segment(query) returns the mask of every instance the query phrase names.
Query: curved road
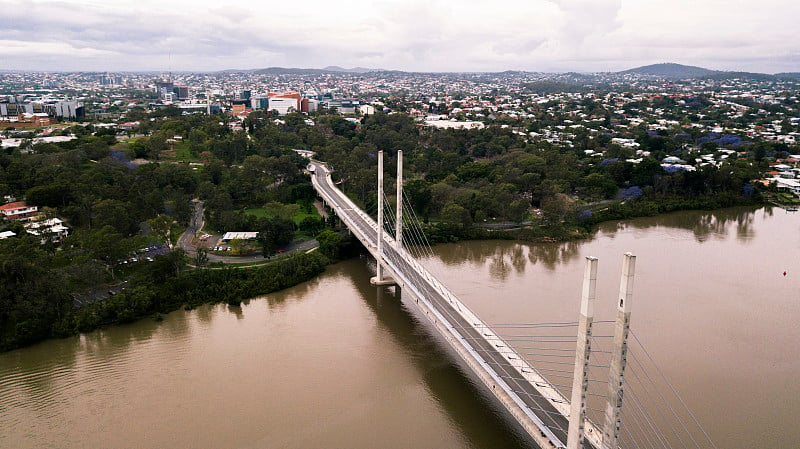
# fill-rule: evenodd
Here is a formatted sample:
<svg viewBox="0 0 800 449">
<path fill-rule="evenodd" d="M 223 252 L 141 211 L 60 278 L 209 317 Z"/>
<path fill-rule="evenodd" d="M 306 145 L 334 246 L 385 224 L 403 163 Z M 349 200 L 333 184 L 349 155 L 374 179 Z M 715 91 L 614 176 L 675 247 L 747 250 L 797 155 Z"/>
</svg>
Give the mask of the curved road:
<svg viewBox="0 0 800 449">
<path fill-rule="evenodd" d="M 198 231 L 202 230 L 204 223 L 204 210 L 202 201 L 197 201 L 188 227 L 179 238 L 176 246 L 184 250 L 187 255 L 194 256 L 198 248 L 192 242 Z M 237 263 L 258 262 L 267 260 L 260 254 L 245 256 L 221 256 L 208 253 L 208 262 Z M 314 239 L 294 243 L 280 248 L 286 253 L 301 251 L 306 251 L 318 246 L 318 242 Z"/>
</svg>

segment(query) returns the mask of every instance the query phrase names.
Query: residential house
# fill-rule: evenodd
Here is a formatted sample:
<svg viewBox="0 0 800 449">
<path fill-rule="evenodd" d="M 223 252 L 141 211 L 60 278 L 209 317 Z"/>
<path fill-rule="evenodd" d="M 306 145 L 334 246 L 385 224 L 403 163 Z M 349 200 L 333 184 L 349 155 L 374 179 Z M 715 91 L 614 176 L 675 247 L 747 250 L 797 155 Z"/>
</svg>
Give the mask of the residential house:
<svg viewBox="0 0 800 449">
<path fill-rule="evenodd" d="M 28 206 L 26 202 L 21 201 L 19 202 L 15 202 L 0 206 L 0 214 L 7 220 L 25 222 L 31 221 L 38 213 L 38 206 Z"/>
</svg>

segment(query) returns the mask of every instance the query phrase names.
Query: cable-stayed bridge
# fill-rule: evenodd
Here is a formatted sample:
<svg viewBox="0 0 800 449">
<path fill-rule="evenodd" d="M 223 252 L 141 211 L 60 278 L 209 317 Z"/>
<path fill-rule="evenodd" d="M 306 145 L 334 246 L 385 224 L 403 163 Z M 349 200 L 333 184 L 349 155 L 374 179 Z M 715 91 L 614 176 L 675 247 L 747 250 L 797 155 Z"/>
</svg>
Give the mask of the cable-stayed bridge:
<svg viewBox="0 0 800 449">
<path fill-rule="evenodd" d="M 414 302 L 475 375 L 539 447 L 613 449 L 620 447 L 620 438 L 624 374 L 626 362 L 635 256 L 625 254 L 616 319 L 614 323 L 613 349 L 607 352 L 608 379 L 604 396 L 606 400 L 597 424 L 587 417 L 587 402 L 592 364 L 592 345 L 596 340 L 592 333 L 594 292 L 596 281 L 597 259 L 587 258 L 580 317 L 578 321 L 569 325 L 577 328 L 577 338 L 573 337 L 574 365 L 570 377 L 572 395 L 569 399 L 540 370 L 533 366 L 492 327 L 486 324 L 420 263 L 404 244 L 402 206 L 396 208 L 394 236 L 376 223 L 384 223 L 383 152 L 378 154 L 378 221 L 374 220 L 336 187 L 325 164 L 313 161 L 309 164 L 313 186 L 325 203 L 351 232 L 376 259 L 377 275 L 372 282 L 377 285 L 396 285 L 408 299 Z M 637 433 L 646 432 L 652 435 L 627 438 L 632 447 L 670 447 L 670 439 L 662 437 L 645 411 L 629 415 L 642 423 Z M 402 205 L 402 153 L 398 153 L 398 174 L 397 204 Z"/>
</svg>

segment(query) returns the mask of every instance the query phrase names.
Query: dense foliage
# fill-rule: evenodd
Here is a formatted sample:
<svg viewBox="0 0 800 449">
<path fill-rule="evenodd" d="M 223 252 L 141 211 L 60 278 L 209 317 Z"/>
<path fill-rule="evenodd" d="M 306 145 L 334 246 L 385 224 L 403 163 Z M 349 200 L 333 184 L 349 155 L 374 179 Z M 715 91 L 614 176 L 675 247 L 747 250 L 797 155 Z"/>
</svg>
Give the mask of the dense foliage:
<svg viewBox="0 0 800 449">
<path fill-rule="evenodd" d="M 696 166 L 694 171 L 665 171 L 657 158 L 680 153 L 682 135 L 635 130 L 635 141 L 652 155 L 633 162 L 631 150 L 611 143 L 609 138 L 577 130 L 574 147 L 531 141 L 517 127 L 497 126 L 468 130 L 435 130 L 418 126 L 409 115 L 377 113 L 352 122 L 335 115 L 316 115 L 312 121 L 298 113 L 279 117 L 255 111 L 243 124 L 246 132 L 232 132 L 220 116 L 183 115 L 169 107 L 152 112 L 132 111 L 141 124 L 133 138 L 119 142 L 113 132 L 78 126 L 62 132 L 76 135 L 78 139 L 57 144 L 40 144 L 0 152 L 0 196 L 15 196 L 39 207 L 44 215 L 65 218 L 73 232 L 61 243 L 46 237 L 27 236 L 19 223 L 0 223 L 0 228 L 15 231 L 18 237 L 0 241 L 0 348 L 9 348 L 54 335 L 66 335 L 106 323 L 123 321 L 212 299 L 231 302 L 279 288 L 317 273 L 326 259 L 347 256 L 358 245 L 312 216 L 295 223 L 290 215 L 255 216 L 246 209 L 309 209 L 316 194 L 302 171 L 306 161 L 291 149 L 309 149 L 329 163 L 340 186 L 369 212 L 375 212 L 375 177 L 378 149 L 387 152 L 386 192 L 392 192 L 397 151 L 405 152 L 405 196 L 421 218 L 432 243 L 465 238 L 499 238 L 564 239 L 584 236 L 599 221 L 659 213 L 684 208 L 714 208 L 756 200 L 760 191 L 751 184 L 767 167 L 766 157 L 781 149 L 757 144 L 717 165 Z M 252 275 L 243 270 L 184 272 L 184 255 L 176 250 L 134 267 L 120 263 L 153 241 L 171 246 L 192 218 L 196 199 L 203 202 L 207 229 L 257 232 L 265 255 L 293 238 L 297 231 L 319 236 L 321 256 L 296 257 Z M 526 228 L 513 232 L 492 231 L 477 225 L 494 221 L 524 223 Z M 98 301 L 99 295 L 124 280 L 129 283 L 125 293 Z M 527 125 L 529 131 L 557 118 L 543 114 Z M 604 110 L 590 101 L 583 106 L 602 118 Z M 602 147 L 606 160 L 593 159 L 587 154 Z"/>
<path fill-rule="evenodd" d="M 147 281 L 140 279 L 122 292 L 107 299 L 89 304 L 76 309 L 72 307 L 72 300 L 45 271 L 17 259 L 13 265 L 2 264 L 4 279 L 9 274 L 7 270 L 15 270 L 15 284 L 4 285 L 3 297 L 13 302 L 3 304 L 3 310 L 11 312 L 2 317 L 4 326 L 0 335 L 0 350 L 7 350 L 50 337 L 61 337 L 91 330 L 101 325 L 130 322 L 143 317 L 172 311 L 182 306 L 191 307 L 210 302 L 224 302 L 235 304 L 252 297 L 280 290 L 311 279 L 324 270 L 327 260 L 321 253 L 299 254 L 276 260 L 270 264 L 247 269 L 223 268 L 180 272 L 179 268 L 184 264 L 179 250 L 176 256 L 158 256 L 156 261 L 148 266 Z M 27 294 L 7 295 L 8 291 L 16 288 Z"/>
<path fill-rule="evenodd" d="M 581 211 L 595 209 L 594 205 L 609 199 L 657 202 L 687 199 L 682 203 L 691 208 L 694 203 L 711 204 L 720 196 L 751 201 L 758 193 L 751 183 L 768 167 L 765 161 L 731 158 L 720 166 L 705 165 L 694 171 L 665 171 L 657 158 L 679 147 L 670 136 L 651 135 L 643 130 L 637 139 L 642 148 L 655 154 L 635 162 L 628 161 L 633 155 L 631 150 L 614 145 L 601 138 L 591 139 L 584 135 L 583 144 L 574 148 L 552 145 L 546 142 L 532 143 L 509 127 L 494 126 L 476 130 L 432 130 L 416 127 L 410 117 L 402 114 L 376 114 L 364 118 L 361 127 L 340 123 L 331 127 L 331 135 L 326 145 L 314 149 L 335 168 L 334 176 L 367 210 L 374 209 L 376 152 L 383 149 L 389 158 L 386 170 L 386 191 L 391 192 L 397 150 L 404 150 L 405 194 L 417 213 L 424 218 L 465 227 L 493 220 L 518 222 L 532 221 L 558 234 L 564 233 L 562 228 L 584 225 L 588 221 L 581 218 Z M 590 160 L 584 151 L 608 143 L 607 160 Z"/>
<path fill-rule="evenodd" d="M 0 152 L 0 197 L 8 195 L 38 206 L 42 216 L 63 218 L 70 227 L 70 235 L 62 241 L 47 235 L 36 237 L 27 234 L 19 222 L 0 222 L 0 230 L 12 230 L 18 236 L 0 241 L 0 348 L 10 348 L 43 338 L 91 328 L 87 323 L 103 323 L 162 310 L 163 292 L 152 287 L 179 273 L 184 257 L 180 250 L 152 258 L 153 262 L 125 265 L 126 258 L 144 257 L 141 250 L 154 242 L 171 248 L 192 217 L 195 198 L 205 203 L 207 229 L 258 232 L 266 253 L 293 240 L 298 225 L 284 217 L 257 217 L 241 212 L 246 207 L 262 207 L 268 203 L 302 203 L 307 208 L 315 194 L 302 171 L 304 160 L 284 144 L 297 135 L 295 131 L 274 128 L 272 135 L 248 139 L 241 133 L 232 133 L 227 126 L 220 125 L 220 117 L 175 115 L 167 109 L 141 115 L 142 126 L 135 138 L 117 143 L 113 132 L 78 126 L 62 131 L 77 136 L 76 140 L 55 144 L 37 144 Z M 115 315 L 103 314 L 97 319 L 82 319 L 74 326 L 63 319 L 77 319 L 73 308 L 102 299 L 100 303 L 78 309 L 113 307 L 134 293 L 108 299 L 108 291 L 117 291 L 125 280 L 128 292 L 147 292 L 155 304 Z M 225 291 L 215 299 L 225 301 L 249 291 L 268 292 L 274 287 L 241 285 L 229 276 L 221 286 Z M 307 219 L 302 228 L 311 233 L 321 230 L 322 222 Z M 290 279 L 308 278 L 291 270 L 282 275 Z M 183 283 L 193 275 L 180 275 Z M 198 298 L 211 298 L 208 294 L 198 294 Z M 175 154 L 184 151 L 184 159 Z M 198 292 L 187 287 L 186 292 Z"/>
</svg>

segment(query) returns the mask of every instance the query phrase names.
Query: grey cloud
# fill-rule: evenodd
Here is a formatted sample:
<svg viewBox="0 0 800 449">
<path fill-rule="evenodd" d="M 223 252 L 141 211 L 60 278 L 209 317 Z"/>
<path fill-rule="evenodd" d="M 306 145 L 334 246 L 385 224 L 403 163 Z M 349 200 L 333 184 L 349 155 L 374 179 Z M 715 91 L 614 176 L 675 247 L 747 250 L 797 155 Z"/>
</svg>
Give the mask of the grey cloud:
<svg viewBox="0 0 800 449">
<path fill-rule="evenodd" d="M 361 18 L 354 9 L 352 21 L 329 21 L 312 11 L 273 18 L 234 7 L 189 11 L 180 8 L 152 11 L 142 6 L 122 8 L 112 1 L 106 6 L 90 3 L 44 2 L 0 0 L 4 16 L 0 26 L 0 39 L 23 42 L 60 43 L 65 54 L 3 57 L 10 68 L 52 69 L 113 68 L 136 70 L 164 66 L 169 54 L 182 69 L 220 69 L 235 66 L 245 68 L 266 65 L 313 66 L 336 65 L 368 65 L 409 70 L 597 70 L 625 68 L 641 61 L 654 62 L 673 60 L 701 65 L 706 61 L 739 60 L 740 65 L 780 66 L 782 71 L 800 63 L 782 31 L 729 33 L 711 25 L 695 29 L 703 17 L 682 29 L 682 22 L 673 22 L 669 27 L 645 26 L 632 27 L 637 16 L 623 15 L 623 0 L 560 0 L 541 7 L 539 3 L 526 4 L 526 14 L 541 18 L 535 26 L 527 26 L 528 19 L 507 16 L 515 5 L 493 8 L 467 2 L 405 1 L 374 4 L 375 16 Z"/>
</svg>

